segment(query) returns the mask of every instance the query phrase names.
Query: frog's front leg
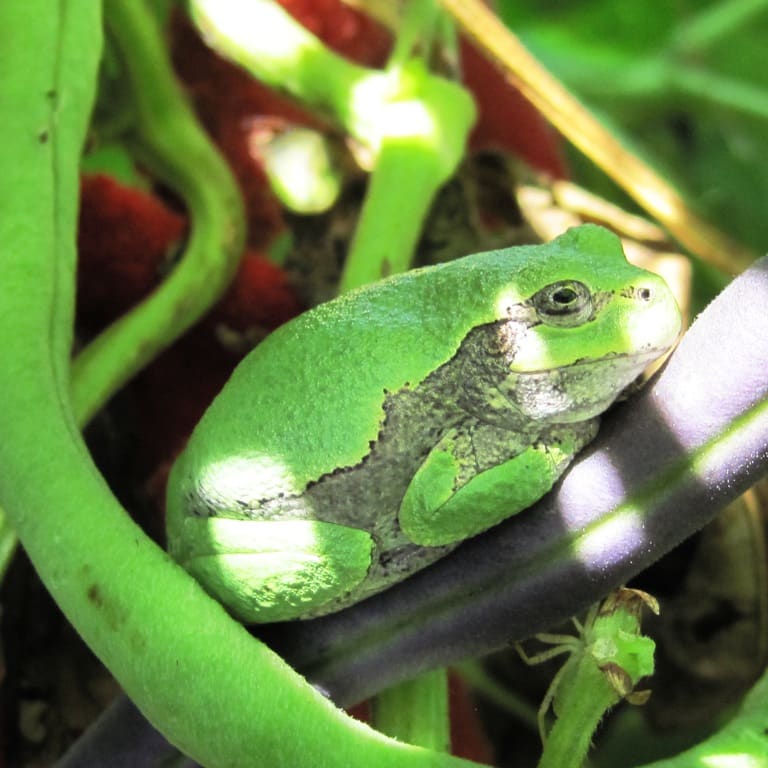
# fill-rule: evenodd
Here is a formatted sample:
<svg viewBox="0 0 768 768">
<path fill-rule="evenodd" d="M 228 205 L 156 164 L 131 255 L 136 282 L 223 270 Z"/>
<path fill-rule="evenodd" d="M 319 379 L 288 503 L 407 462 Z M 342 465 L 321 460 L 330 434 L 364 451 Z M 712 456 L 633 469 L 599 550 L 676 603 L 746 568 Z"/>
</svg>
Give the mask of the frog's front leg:
<svg viewBox="0 0 768 768">
<path fill-rule="evenodd" d="M 598 424 L 596 419 L 578 423 L 551 427 L 534 440 L 524 440 L 504 428 L 485 424 L 463 425 L 448 431 L 430 452 L 415 474 L 406 491 L 399 510 L 399 523 L 404 533 L 415 543 L 425 546 L 440 546 L 453 543 L 475 535 L 530 506 L 550 490 L 577 452 L 595 436 Z"/>
</svg>

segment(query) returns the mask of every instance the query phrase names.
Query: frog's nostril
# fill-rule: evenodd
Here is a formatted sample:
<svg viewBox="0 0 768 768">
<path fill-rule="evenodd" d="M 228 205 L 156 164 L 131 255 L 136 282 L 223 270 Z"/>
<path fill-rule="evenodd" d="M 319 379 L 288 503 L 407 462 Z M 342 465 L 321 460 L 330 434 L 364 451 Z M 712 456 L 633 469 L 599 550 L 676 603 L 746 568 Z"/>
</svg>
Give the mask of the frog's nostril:
<svg viewBox="0 0 768 768">
<path fill-rule="evenodd" d="M 653 292 L 651 288 L 647 287 L 643 287 L 638 290 L 637 295 L 640 300 L 644 301 L 648 301 L 653 297 Z"/>
</svg>

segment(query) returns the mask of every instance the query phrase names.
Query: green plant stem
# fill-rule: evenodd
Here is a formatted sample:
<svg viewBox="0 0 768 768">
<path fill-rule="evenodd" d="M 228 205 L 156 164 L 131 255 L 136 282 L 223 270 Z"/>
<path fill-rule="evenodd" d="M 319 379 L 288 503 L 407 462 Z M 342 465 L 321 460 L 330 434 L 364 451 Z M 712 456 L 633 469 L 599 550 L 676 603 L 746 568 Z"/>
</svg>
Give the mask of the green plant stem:
<svg viewBox="0 0 768 768">
<path fill-rule="evenodd" d="M 382 133 L 378 153 L 361 214 L 341 280 L 339 291 L 343 292 L 409 268 L 429 208 L 439 188 L 455 171 L 464 152 L 466 139 L 474 117 L 474 110 L 467 94 L 453 83 L 431 76 L 418 59 L 397 67 L 398 89 L 391 99 L 377 106 Z"/>
<path fill-rule="evenodd" d="M 373 712 L 373 725 L 378 730 L 401 741 L 444 752 L 450 751 L 450 730 L 447 669 L 442 668 L 427 672 L 414 679 L 397 685 L 377 695 L 374 701 Z"/>
<path fill-rule="evenodd" d="M 433 0 L 411 0 L 391 58 L 388 72 L 395 84 L 391 97 L 378 105 L 376 114 L 380 133 L 379 150 L 358 224 L 341 280 L 339 291 L 343 292 L 409 268 L 430 206 L 439 188 L 455 171 L 464 152 L 467 135 L 474 119 L 474 109 L 468 95 L 456 84 L 429 74 L 420 58 L 405 59 L 406 51 L 413 48 L 419 32 L 433 34 L 439 21 L 449 19 L 441 10 L 438 15 Z"/>
<path fill-rule="evenodd" d="M 584 761 L 594 733 L 601 719 L 608 709 L 618 702 L 619 697 L 593 659 L 589 654 L 582 654 L 562 693 L 558 698 L 558 717 L 546 740 L 538 768 L 580 768 Z"/>
<path fill-rule="evenodd" d="M 427 214 L 435 193 L 443 181 L 442 174 L 436 173 L 432 159 L 421 147 L 405 141 L 384 140 L 367 191 L 340 283 L 340 293 L 378 280 L 389 275 L 405 271 L 409 268 Z"/>
<path fill-rule="evenodd" d="M 344 126 L 349 133 L 364 142 L 370 132 L 367 116 L 359 109 L 355 110 L 355 97 L 365 101 L 370 97 L 364 84 L 371 72 L 333 52 L 295 20 L 279 5 L 271 0 L 249 0 L 248 4 L 237 0 L 191 0 L 190 9 L 193 19 L 209 44 L 218 52 L 243 67 L 268 86 L 288 93 L 310 107 L 316 108 Z M 380 90 L 387 88 L 382 79 L 373 89 Z"/>
<path fill-rule="evenodd" d="M 539 768 L 580 768 L 583 764 L 593 736 L 603 715 L 624 697 L 633 697 L 636 702 L 643 700 L 643 694 L 633 694 L 634 687 L 641 678 L 653 673 L 655 643 L 640 632 L 640 615 L 645 605 L 658 613 L 658 603 L 649 595 L 633 590 L 619 589 L 588 613 L 584 626 L 579 628 L 581 641 L 553 680 L 552 689 L 557 719 L 545 741 Z M 554 640 L 559 643 L 561 638 L 554 636 Z"/>
<path fill-rule="evenodd" d="M 129 519 L 92 463 L 75 422 L 69 396 L 70 381 L 69 358 L 72 337 L 78 164 L 94 93 L 100 45 L 100 6 L 96 3 L 51 3 L 46 0 L 7 0 L 0 4 L 0 55 L 5 76 L 0 81 L 1 134 L 0 161 L 5 171 L 0 178 L 0 269 L 0 331 L 5 342 L 0 348 L 0 434 L 0 501 L 37 570 L 63 611 L 143 712 L 175 744 L 205 766 L 317 766 L 320 752 L 325 766 L 460 766 L 468 763 L 388 740 L 344 715 L 235 621 Z"/>
<path fill-rule="evenodd" d="M 173 75 L 168 54 L 153 17 L 139 3 L 106 0 L 105 21 L 118 50 L 130 88 L 136 120 L 135 148 L 140 157 L 184 199 L 190 213 L 191 230 L 183 259 L 152 295 L 109 327 L 78 355 L 73 366 L 75 416 L 79 424 L 85 424 L 113 393 L 191 325 L 214 303 L 232 278 L 243 250 L 245 224 L 242 200 L 232 174 L 195 119 Z"/>
<path fill-rule="evenodd" d="M 437 190 L 454 172 L 463 155 L 468 132 L 474 120 L 474 106 L 468 93 L 459 85 L 429 73 L 419 60 L 402 61 L 401 50 L 391 71 L 377 71 L 354 65 L 330 51 L 274 2 L 255 0 L 246 6 L 234 0 L 192 0 L 193 17 L 217 51 L 241 65 L 266 84 L 288 91 L 291 95 L 331 116 L 352 136 L 367 146 L 374 156 L 374 167 L 369 190 L 340 285 L 341 292 L 409 268 L 426 213 Z M 419 0 L 405 30 L 402 47 L 412 48 L 418 9 L 426 9 L 424 25 L 434 22 L 431 4 Z"/>
</svg>

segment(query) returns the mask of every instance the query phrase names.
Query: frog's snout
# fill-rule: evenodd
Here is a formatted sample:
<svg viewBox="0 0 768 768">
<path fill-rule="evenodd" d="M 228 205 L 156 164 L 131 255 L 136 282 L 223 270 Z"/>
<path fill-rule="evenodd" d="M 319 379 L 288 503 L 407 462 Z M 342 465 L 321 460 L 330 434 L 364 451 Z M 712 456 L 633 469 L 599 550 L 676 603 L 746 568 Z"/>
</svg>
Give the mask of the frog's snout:
<svg viewBox="0 0 768 768">
<path fill-rule="evenodd" d="M 636 311 L 627 313 L 628 323 L 627 332 L 633 341 L 633 345 L 637 350 L 655 349 L 661 352 L 671 347 L 679 336 L 682 325 L 681 314 L 673 293 L 661 276 L 649 273 L 647 277 L 633 286 L 631 292 L 631 298 L 636 304 Z"/>
</svg>

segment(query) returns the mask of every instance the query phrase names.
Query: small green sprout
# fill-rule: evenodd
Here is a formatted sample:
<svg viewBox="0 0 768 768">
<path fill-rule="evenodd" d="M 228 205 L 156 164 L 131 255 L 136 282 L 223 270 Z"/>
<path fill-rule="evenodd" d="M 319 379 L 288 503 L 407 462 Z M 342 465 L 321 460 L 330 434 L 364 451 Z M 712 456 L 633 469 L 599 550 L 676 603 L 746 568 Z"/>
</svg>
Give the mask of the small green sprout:
<svg viewBox="0 0 768 768">
<path fill-rule="evenodd" d="M 545 748 L 538 768 L 581 766 L 593 734 L 605 712 L 623 699 L 636 706 L 645 703 L 650 695 L 650 690 L 634 690 L 640 679 L 652 674 L 655 643 L 640 633 L 640 616 L 644 605 L 648 607 L 657 615 L 659 611 L 658 601 L 650 595 L 637 589 L 621 588 L 590 609 L 583 624 L 572 618 L 579 635 L 540 634 L 535 637 L 540 641 L 554 646 L 530 657 L 518 645 L 518 652 L 527 664 L 536 664 L 566 653 L 571 655 L 554 677 L 542 701 L 538 714 L 538 727 Z M 551 705 L 558 718 L 550 733 L 546 733 L 546 715 Z"/>
</svg>

